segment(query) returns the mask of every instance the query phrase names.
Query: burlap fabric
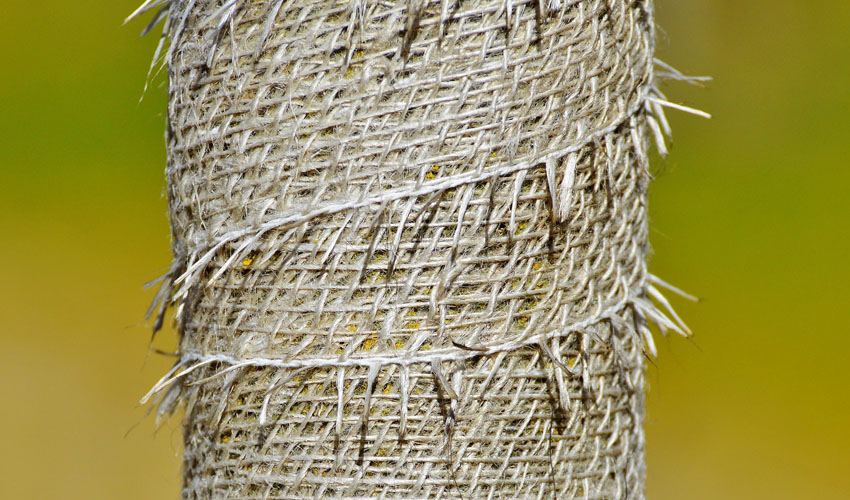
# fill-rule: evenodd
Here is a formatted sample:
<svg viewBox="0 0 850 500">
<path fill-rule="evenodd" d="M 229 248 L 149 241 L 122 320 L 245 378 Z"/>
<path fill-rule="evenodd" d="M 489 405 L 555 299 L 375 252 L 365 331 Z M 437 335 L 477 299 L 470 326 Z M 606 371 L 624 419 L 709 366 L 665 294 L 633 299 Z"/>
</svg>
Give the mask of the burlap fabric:
<svg viewBox="0 0 850 500">
<path fill-rule="evenodd" d="M 647 322 L 680 329 L 652 303 L 666 304 L 646 270 L 647 232 L 648 136 L 666 127 L 653 86 L 653 13 L 650 0 L 523 1 L 519 0 L 312 0 L 266 1 L 178 0 L 146 3 L 140 11 L 163 6 L 169 86 L 167 178 L 175 261 L 160 293 L 160 310 L 174 302 L 181 338 L 178 364 L 153 388 L 163 414 L 185 403 L 184 499 L 429 498 L 500 499 L 643 499 L 643 356 L 654 349 Z"/>
</svg>

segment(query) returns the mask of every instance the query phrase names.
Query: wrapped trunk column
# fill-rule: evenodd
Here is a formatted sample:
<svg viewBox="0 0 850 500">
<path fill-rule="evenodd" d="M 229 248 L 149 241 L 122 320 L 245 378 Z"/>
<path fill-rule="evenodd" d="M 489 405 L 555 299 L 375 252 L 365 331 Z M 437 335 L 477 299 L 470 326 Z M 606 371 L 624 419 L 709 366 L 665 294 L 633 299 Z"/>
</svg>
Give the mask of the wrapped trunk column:
<svg viewBox="0 0 850 500">
<path fill-rule="evenodd" d="M 180 360 L 151 393 L 160 395 L 160 413 L 185 403 L 184 499 L 530 498 L 643 499 L 644 435 L 643 358 L 654 350 L 646 321 L 677 329 L 649 300 L 664 302 L 646 269 L 647 237 L 648 132 L 667 124 L 652 114 L 653 15 L 651 1 L 587 0 L 553 2 L 489 0 L 330 1 L 174 0 L 165 4 L 169 85 L 167 178 L 175 262 L 164 283 L 163 302 L 176 304 L 180 338 Z"/>
</svg>

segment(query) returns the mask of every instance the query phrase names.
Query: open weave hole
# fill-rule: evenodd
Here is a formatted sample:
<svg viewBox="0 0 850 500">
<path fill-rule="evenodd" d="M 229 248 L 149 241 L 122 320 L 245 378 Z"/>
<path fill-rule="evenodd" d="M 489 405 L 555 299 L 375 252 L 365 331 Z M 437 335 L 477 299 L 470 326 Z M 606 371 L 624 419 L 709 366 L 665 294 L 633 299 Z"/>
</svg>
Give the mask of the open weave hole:
<svg viewBox="0 0 850 500">
<path fill-rule="evenodd" d="M 525 498 L 643 499 L 643 355 L 654 350 L 647 323 L 682 330 L 651 302 L 667 305 L 646 269 L 647 233 L 648 136 L 666 127 L 653 83 L 653 16 L 650 0 L 507 1 L 503 0 L 329 1 L 176 0 L 144 4 L 141 11 L 160 5 L 165 22 L 169 84 L 167 178 L 175 261 L 160 293 L 159 327 L 165 305 L 175 303 L 181 340 L 179 362 L 153 389 L 165 414 L 181 402 L 186 405 L 184 499 Z"/>
</svg>

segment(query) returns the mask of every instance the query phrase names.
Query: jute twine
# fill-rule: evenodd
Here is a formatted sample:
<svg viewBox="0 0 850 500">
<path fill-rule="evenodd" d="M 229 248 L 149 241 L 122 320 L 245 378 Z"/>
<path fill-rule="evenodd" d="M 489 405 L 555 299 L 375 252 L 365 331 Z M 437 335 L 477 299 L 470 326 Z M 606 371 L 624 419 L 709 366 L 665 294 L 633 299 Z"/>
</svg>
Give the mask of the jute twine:
<svg viewBox="0 0 850 500">
<path fill-rule="evenodd" d="M 649 136 L 667 128 L 660 106 L 668 104 L 653 88 L 653 12 L 650 0 L 523 1 L 519 0 L 225 0 L 153 0 L 137 11 L 162 7 L 151 25 L 164 18 L 169 89 L 167 178 L 175 260 L 158 296 L 159 328 L 166 305 L 175 304 L 180 336 L 179 360 L 147 397 L 157 397 L 161 415 L 185 404 L 184 499 L 428 498 L 501 499 L 643 499 L 644 453 L 643 356 L 654 351 L 648 322 L 685 333 L 646 268 Z"/>
</svg>

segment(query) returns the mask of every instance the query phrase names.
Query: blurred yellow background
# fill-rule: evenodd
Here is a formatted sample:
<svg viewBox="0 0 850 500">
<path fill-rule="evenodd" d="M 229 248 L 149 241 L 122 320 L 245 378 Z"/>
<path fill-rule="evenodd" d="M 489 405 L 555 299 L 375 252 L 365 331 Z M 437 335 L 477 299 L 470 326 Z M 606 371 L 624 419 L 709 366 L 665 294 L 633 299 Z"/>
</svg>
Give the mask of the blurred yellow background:
<svg viewBox="0 0 850 500">
<path fill-rule="evenodd" d="M 679 338 L 660 339 L 660 357 L 648 371 L 650 386 L 647 421 L 649 499 L 850 499 L 850 378 L 848 374 L 850 275 L 850 2 L 839 0 L 655 0 L 659 24 L 658 57 L 687 73 L 714 76 L 704 89 L 673 82 L 664 86 L 670 99 L 711 112 L 710 122 L 675 111 L 668 113 L 675 131 L 672 155 L 654 165 L 658 178 L 651 189 L 653 272 L 704 299 L 700 304 L 673 300 L 696 334 L 692 342 Z M 154 292 L 140 285 L 167 269 L 169 237 L 163 194 L 165 89 L 162 74 L 139 103 L 156 36 L 137 38 L 145 20 L 122 28 L 121 21 L 141 0 L 6 2 L 0 11 L 0 223 L 3 233 L 0 257 L 7 271 L 0 292 L 0 499 L 164 499 L 180 497 L 180 423 L 174 419 L 157 430 L 136 401 L 170 365 L 171 360 L 148 352 L 149 329 L 141 318 Z M 164 331 L 155 343 L 164 350 L 174 347 L 173 331 Z"/>
</svg>

